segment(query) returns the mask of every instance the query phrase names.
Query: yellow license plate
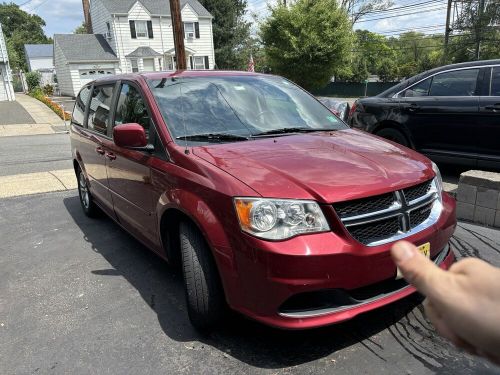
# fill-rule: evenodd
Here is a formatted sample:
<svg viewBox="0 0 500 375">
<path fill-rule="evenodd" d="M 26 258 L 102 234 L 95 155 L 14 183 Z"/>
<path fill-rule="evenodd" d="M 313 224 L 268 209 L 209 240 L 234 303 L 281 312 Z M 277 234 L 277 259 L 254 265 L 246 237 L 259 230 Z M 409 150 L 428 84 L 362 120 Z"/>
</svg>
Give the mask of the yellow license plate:
<svg viewBox="0 0 500 375">
<path fill-rule="evenodd" d="M 430 243 L 426 243 L 417 247 L 418 249 L 425 257 L 430 258 Z M 401 279 L 403 276 L 398 267 L 397 272 L 396 279 Z"/>
</svg>

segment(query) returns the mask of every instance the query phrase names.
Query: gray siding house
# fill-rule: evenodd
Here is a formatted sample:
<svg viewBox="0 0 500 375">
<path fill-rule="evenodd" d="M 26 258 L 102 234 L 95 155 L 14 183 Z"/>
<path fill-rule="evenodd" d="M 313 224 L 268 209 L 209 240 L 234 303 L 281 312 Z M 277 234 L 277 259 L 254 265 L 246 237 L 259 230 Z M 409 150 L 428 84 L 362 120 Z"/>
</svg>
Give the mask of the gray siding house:
<svg viewBox="0 0 500 375">
<path fill-rule="evenodd" d="M 27 64 L 30 72 L 33 71 L 37 71 L 41 73 L 41 84 L 44 85 L 49 84 L 53 84 L 53 78 L 55 70 L 54 67 L 53 44 L 25 44 L 24 47 L 26 58 Z"/>
</svg>

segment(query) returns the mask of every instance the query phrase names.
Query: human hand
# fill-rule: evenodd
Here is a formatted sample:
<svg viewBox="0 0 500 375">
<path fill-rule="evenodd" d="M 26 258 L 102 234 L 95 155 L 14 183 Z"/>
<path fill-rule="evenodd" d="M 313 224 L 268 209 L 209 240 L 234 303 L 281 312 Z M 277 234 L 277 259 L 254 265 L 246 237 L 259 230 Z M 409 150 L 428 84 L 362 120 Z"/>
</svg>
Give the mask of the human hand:
<svg viewBox="0 0 500 375">
<path fill-rule="evenodd" d="M 448 271 L 444 271 L 420 253 L 414 245 L 408 242 L 400 241 L 392 247 L 391 254 L 396 264 L 401 271 L 405 279 L 421 293 L 427 297 L 423 304 L 427 315 L 439 334 L 453 342 L 457 346 L 471 353 L 485 357 L 496 364 L 500 364 L 500 270 L 479 259 L 473 258 L 464 259 L 452 265 Z"/>
</svg>

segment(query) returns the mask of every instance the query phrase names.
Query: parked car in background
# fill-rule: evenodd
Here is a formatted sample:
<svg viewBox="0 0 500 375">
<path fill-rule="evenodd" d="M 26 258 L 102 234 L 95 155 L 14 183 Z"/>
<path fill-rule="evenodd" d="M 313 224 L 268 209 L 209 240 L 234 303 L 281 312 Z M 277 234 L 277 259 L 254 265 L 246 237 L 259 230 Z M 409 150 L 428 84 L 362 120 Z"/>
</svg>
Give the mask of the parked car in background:
<svg viewBox="0 0 500 375">
<path fill-rule="evenodd" d="M 111 76 L 85 85 L 77 97 L 71 125 L 71 146 L 81 205 L 87 216 L 94 216 L 99 208 L 161 257 L 182 266 L 189 318 L 198 329 L 208 329 L 220 322 L 226 306 L 266 324 L 289 329 L 302 329 L 340 322 L 408 296 L 416 290 L 400 278 L 389 253 L 393 242 L 404 238 L 418 245 L 423 253 L 445 269 L 455 260 L 449 242 L 456 225 L 454 200 L 443 191 L 439 171 L 431 161 L 414 151 L 350 128 L 310 95 L 284 78 L 252 73 L 213 71 L 185 71 Z"/>
<path fill-rule="evenodd" d="M 449 65 L 434 69 L 415 76 L 374 97 L 357 100 L 351 110 L 349 122 L 352 127 L 370 132 L 414 149 L 428 156 L 435 161 L 450 162 L 470 167 L 489 168 L 500 168 L 500 60 L 491 60 Z"/>
<path fill-rule="evenodd" d="M 348 102 L 339 100 L 335 98 L 327 97 L 317 97 L 317 99 L 341 119 L 347 122 L 349 117 L 350 107 Z"/>
</svg>

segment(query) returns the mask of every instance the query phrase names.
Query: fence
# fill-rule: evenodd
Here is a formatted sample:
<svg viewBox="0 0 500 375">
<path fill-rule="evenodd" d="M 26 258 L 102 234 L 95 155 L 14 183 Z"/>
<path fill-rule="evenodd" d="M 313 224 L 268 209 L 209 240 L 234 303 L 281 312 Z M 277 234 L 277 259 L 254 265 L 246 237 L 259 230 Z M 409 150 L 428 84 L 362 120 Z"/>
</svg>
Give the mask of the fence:
<svg viewBox="0 0 500 375">
<path fill-rule="evenodd" d="M 365 89 L 366 91 L 366 96 L 374 96 L 390 88 L 398 83 L 398 82 L 391 83 L 379 82 L 358 83 L 344 82 L 332 82 L 325 87 L 321 89 L 313 91 L 313 95 L 346 98 L 356 98 L 365 96 Z"/>
</svg>

